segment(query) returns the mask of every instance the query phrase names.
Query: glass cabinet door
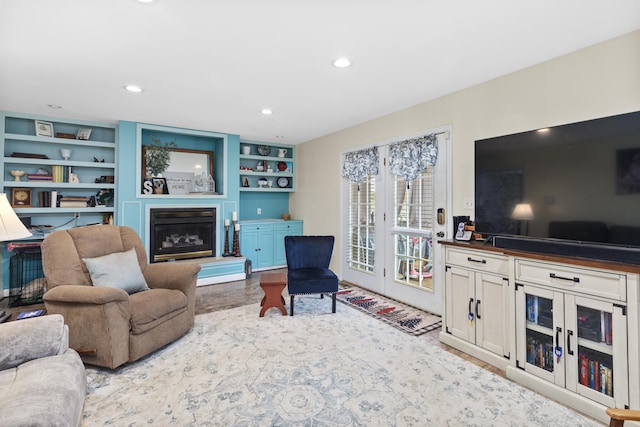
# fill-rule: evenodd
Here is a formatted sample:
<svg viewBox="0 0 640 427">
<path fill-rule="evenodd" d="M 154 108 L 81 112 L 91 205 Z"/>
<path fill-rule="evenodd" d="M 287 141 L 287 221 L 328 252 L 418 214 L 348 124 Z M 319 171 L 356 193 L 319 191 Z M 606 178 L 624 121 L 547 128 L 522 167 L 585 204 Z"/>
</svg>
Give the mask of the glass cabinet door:
<svg viewBox="0 0 640 427">
<path fill-rule="evenodd" d="M 628 399 L 627 394 L 627 368 L 623 358 L 626 353 L 626 323 L 624 313 L 626 307 L 609 303 L 576 296 L 566 295 L 567 350 L 567 387 L 586 397 L 593 399 L 605 405 L 614 406 L 624 405 Z"/>
<path fill-rule="evenodd" d="M 527 371 L 546 380 L 564 387 L 564 340 L 563 295 L 552 291 L 528 286 L 524 286 L 524 292 L 519 292 L 517 302 L 517 326 L 520 330 L 518 341 L 518 364 Z"/>
</svg>

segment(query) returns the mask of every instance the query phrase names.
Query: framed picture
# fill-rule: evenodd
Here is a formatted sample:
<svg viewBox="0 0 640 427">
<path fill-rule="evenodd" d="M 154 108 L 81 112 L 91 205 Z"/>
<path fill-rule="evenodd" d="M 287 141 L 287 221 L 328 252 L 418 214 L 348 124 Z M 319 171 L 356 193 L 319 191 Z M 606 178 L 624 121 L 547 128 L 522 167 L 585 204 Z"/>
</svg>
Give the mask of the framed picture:
<svg viewBox="0 0 640 427">
<path fill-rule="evenodd" d="M 47 122 L 38 120 L 35 120 L 35 126 L 36 136 L 40 136 L 53 137 L 54 135 L 53 129 L 53 125 L 51 122 Z"/>
<path fill-rule="evenodd" d="M 32 207 L 32 189 L 28 188 L 12 188 L 11 193 L 11 205 L 14 207 Z"/>
<path fill-rule="evenodd" d="M 90 136 L 92 129 L 88 128 L 79 128 L 77 132 L 76 138 L 80 140 L 88 140 Z"/>
<path fill-rule="evenodd" d="M 247 177 L 243 177 L 242 182 L 242 186 L 245 187 L 249 187 L 250 185 L 249 186 L 249 181 Z"/>
<path fill-rule="evenodd" d="M 151 178 L 153 186 L 153 193 L 156 194 L 169 194 L 168 186 L 167 183 L 166 178 L 152 177 L 154 178 Z"/>
</svg>

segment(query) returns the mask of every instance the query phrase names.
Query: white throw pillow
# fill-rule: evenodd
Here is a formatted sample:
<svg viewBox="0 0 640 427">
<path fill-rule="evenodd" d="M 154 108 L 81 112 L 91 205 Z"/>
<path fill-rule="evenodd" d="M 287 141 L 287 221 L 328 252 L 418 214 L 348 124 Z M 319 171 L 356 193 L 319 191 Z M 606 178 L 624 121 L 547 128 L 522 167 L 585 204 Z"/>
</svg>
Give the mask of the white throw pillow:
<svg viewBox="0 0 640 427">
<path fill-rule="evenodd" d="M 135 249 L 133 248 L 125 252 L 120 252 L 94 258 L 82 258 L 90 274 L 93 285 L 99 287 L 111 287 L 120 288 L 130 294 L 149 289 L 139 266 Z"/>
</svg>

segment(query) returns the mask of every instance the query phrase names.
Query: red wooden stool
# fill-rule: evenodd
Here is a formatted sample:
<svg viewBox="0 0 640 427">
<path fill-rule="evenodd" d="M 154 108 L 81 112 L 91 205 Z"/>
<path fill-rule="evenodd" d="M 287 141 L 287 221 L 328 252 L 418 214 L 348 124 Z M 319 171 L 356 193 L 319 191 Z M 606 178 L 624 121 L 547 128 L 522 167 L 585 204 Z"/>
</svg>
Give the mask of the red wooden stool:
<svg viewBox="0 0 640 427">
<path fill-rule="evenodd" d="M 278 273 L 265 273 L 261 275 L 260 282 L 260 286 L 263 290 L 265 294 L 261 302 L 262 309 L 261 309 L 259 317 L 264 317 L 265 312 L 272 307 L 279 308 L 283 315 L 287 315 L 284 298 L 281 296 L 287 282 L 286 275 L 283 271 Z"/>
</svg>

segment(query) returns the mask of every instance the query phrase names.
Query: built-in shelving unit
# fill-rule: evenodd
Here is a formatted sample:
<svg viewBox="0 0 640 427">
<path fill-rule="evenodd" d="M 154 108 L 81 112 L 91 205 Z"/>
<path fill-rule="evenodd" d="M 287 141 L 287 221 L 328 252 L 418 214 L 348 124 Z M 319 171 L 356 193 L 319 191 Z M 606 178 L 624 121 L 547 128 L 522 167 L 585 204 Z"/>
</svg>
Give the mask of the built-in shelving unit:
<svg viewBox="0 0 640 427">
<path fill-rule="evenodd" d="M 0 185 L 13 205 L 18 216 L 30 216 L 32 224 L 58 226 L 80 214 L 74 223 L 69 226 L 101 222 L 106 216 L 115 215 L 116 137 L 116 125 L 3 112 L 0 131 L 2 148 L 2 178 Z M 55 207 L 57 200 L 52 200 L 52 194 L 62 197 L 94 199 L 96 203 L 89 203 L 85 206 L 67 207 Z M 10 173 L 17 170 L 24 171 L 25 175 L 18 181 Z M 24 201 L 13 200 L 18 192 Z M 65 157 L 61 150 L 71 150 Z M 45 180 L 47 175 L 53 176 L 52 180 Z M 56 177 L 56 170 L 63 172 Z M 33 175 L 41 175 L 39 180 Z"/>
<path fill-rule="evenodd" d="M 295 192 L 295 159 L 294 146 L 264 143 L 252 141 L 240 141 L 240 191 L 245 192 Z"/>
</svg>

